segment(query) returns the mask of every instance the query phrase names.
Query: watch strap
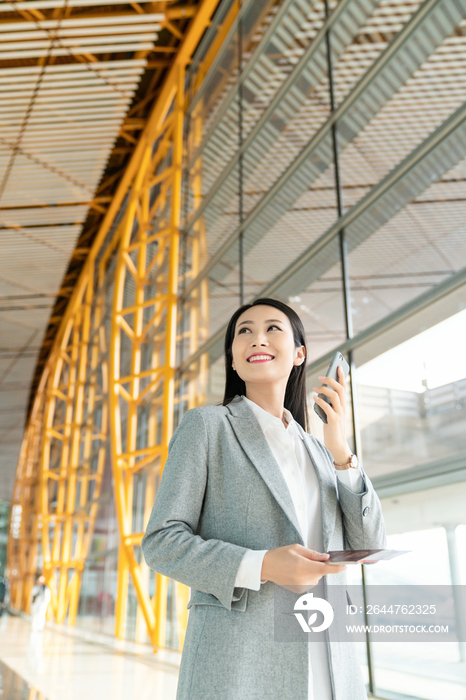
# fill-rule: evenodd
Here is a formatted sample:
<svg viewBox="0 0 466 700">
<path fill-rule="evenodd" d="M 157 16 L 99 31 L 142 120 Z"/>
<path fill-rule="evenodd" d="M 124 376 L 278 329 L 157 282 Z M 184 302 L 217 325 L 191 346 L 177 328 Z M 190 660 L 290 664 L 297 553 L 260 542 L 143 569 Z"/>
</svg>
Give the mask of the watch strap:
<svg viewBox="0 0 466 700">
<path fill-rule="evenodd" d="M 356 456 L 354 454 L 351 454 L 348 460 L 344 463 L 336 463 L 334 460 L 334 466 L 339 467 L 341 467 L 345 466 L 349 468 L 352 468 L 357 469 L 357 460 L 355 465 L 352 459 Z"/>
</svg>

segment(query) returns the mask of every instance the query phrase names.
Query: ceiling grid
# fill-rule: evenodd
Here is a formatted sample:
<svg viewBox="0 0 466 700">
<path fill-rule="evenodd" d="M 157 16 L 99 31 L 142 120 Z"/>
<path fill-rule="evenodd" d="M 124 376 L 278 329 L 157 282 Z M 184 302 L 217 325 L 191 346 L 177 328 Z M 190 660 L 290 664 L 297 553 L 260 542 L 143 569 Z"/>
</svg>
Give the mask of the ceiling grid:
<svg viewBox="0 0 466 700">
<path fill-rule="evenodd" d="M 328 25 L 331 35 L 340 160 L 345 212 L 357 212 L 346 227 L 355 329 L 357 333 L 454 272 L 465 256 L 462 246 L 466 174 L 462 153 L 466 150 L 460 127 L 447 127 L 464 102 L 466 83 L 466 0 L 341 0 L 331 3 Z M 37 347 L 41 340 L 27 335 L 29 319 L 50 314 L 55 290 L 90 212 L 105 211 L 111 196 L 100 182 L 111 152 L 133 148 L 145 120 L 131 106 L 146 65 L 166 61 L 170 54 L 149 53 L 164 26 L 170 4 L 144 3 L 100 2 L 98 7 L 90 0 L 31 0 L 0 4 L 0 14 L 11 12 L 1 26 L 0 73 L 0 101 L 0 175 L 5 181 L 0 217 L 6 252 L 13 240 L 22 242 L 0 273 L 0 294 L 25 317 L 15 348 Z M 290 300 L 302 314 L 315 357 L 320 356 L 345 337 L 341 298 L 336 210 L 324 24 L 324 0 L 284 0 L 274 3 L 243 2 L 242 115 L 245 291 L 248 299 L 264 291 Z M 205 277 L 209 283 L 211 337 L 215 338 L 238 302 L 239 160 L 238 36 L 231 31 L 189 108 L 188 118 L 196 121 L 203 134 L 187 155 L 187 171 L 199 162 L 203 204 L 194 212 L 190 193 L 183 204 L 188 232 L 202 219 L 206 228 L 207 264 L 185 290 L 187 297 Z M 43 274 L 49 254 L 60 274 Z M 222 353 L 220 340 L 209 352 L 213 363 Z M 7 353 L 0 369 L 7 371 L 13 355 Z M 416 159 L 416 153 L 425 143 L 426 154 Z M 34 292 L 37 311 L 29 309 Z M 439 129 L 444 141 L 434 141 Z M 0 324 L 8 322 L 0 309 Z M 16 269 L 14 286 L 9 270 Z M 13 150 L 15 161 L 7 173 Z"/>
<path fill-rule="evenodd" d="M 344 209 L 361 212 L 347 231 L 355 333 L 360 331 L 456 272 L 465 261 L 461 240 L 464 235 L 464 208 L 466 197 L 464 166 L 455 164 L 466 150 L 462 114 L 466 91 L 466 2 L 381 0 L 367 4 L 350 1 L 347 12 L 339 2 L 340 14 L 330 26 Z M 202 218 L 206 226 L 208 264 L 183 293 L 187 297 L 207 277 L 210 293 L 209 361 L 222 360 L 222 333 L 228 312 L 234 310 L 239 298 L 239 235 L 243 232 L 245 298 L 274 295 L 290 301 L 303 316 L 314 358 L 322 355 L 346 339 L 340 282 L 329 282 L 335 288 L 330 292 L 326 280 L 340 280 L 337 216 L 329 119 L 327 67 L 321 63 L 326 56 L 314 40 L 311 57 L 295 42 L 298 35 L 277 29 L 254 62 L 253 72 L 243 75 L 244 140 L 243 144 L 244 222 L 240 227 L 238 212 L 238 96 L 225 79 L 204 87 L 203 113 L 207 114 L 203 140 L 191 163 L 201 154 L 203 197 L 201 207 L 187 217 L 188 229 Z M 253 74 L 265 61 L 269 67 L 266 99 L 261 101 L 266 84 Z M 322 26 L 322 2 L 311 3 L 315 19 L 314 37 Z M 302 27 L 310 28 L 305 3 L 300 3 Z M 379 188 L 380 182 L 394 174 L 389 189 Z M 426 146 L 426 156 L 416 160 L 416 152 Z M 402 167 L 407 169 L 399 180 L 394 176 Z M 380 191 L 371 206 L 366 198 Z M 367 271 L 373 252 L 372 275 Z M 384 245 L 393 255 L 383 256 Z M 269 47 L 278 46 L 275 56 Z"/>
<path fill-rule="evenodd" d="M 0 3 L 0 443 L 0 474 L 8 473 L 0 488 L 0 498 L 9 497 L 27 412 L 30 388 L 40 352 L 48 352 L 43 333 L 60 322 L 59 314 L 54 320 L 58 294 L 66 300 L 74 284 L 69 266 L 76 268 L 85 257 L 89 243 L 77 244 L 84 237 L 92 234 L 89 215 L 103 215 L 111 200 L 112 188 L 97 192 L 108 168 L 116 185 L 118 172 L 133 149 L 146 114 L 156 94 L 155 89 L 180 42 L 167 28 L 169 17 L 173 31 L 181 35 L 194 13 L 189 1 L 173 15 L 172 2 L 130 2 L 98 0 L 29 0 Z M 138 103 L 146 99 L 146 106 L 140 110 Z M 146 85 L 150 94 L 141 93 Z"/>
</svg>

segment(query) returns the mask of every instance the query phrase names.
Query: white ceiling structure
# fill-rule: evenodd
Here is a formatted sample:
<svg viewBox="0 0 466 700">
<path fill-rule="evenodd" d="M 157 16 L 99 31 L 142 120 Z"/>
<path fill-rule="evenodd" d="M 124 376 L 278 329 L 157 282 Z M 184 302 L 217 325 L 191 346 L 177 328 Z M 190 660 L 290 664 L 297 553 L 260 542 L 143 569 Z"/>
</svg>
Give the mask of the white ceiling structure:
<svg viewBox="0 0 466 700">
<path fill-rule="evenodd" d="M 0 3 L 0 496 L 9 499 L 22 435 L 30 382 L 57 293 L 86 216 L 108 203 L 97 188 L 159 32 L 192 7 L 173 6 L 168 3 L 83 0 L 26 0 Z M 207 278 L 209 283 L 209 350 L 211 362 L 221 362 L 225 319 L 238 303 L 238 237 L 244 228 L 245 294 L 288 298 L 303 315 L 313 361 L 346 339 L 339 266 L 338 226 L 330 131 L 330 110 L 324 30 L 325 8 L 323 0 L 243 0 L 245 49 L 242 77 L 242 177 L 244 181 L 244 226 L 239 221 L 239 160 L 237 35 L 225 42 L 189 109 L 202 102 L 203 130 L 199 151 L 188 156 L 194 164 L 202 149 L 203 204 L 187 217 L 187 233 L 203 215 L 206 226 L 207 255 L 201 271 L 183 293 L 187 296 Z M 355 333 L 359 333 L 463 269 L 465 260 L 466 142 L 464 121 L 466 77 L 466 0 L 330 0 L 331 34 L 344 209 L 354 217 L 346 227 Z M 128 143 L 137 141 L 127 132 Z"/>
<path fill-rule="evenodd" d="M 165 15 L 139 3 L 136 8 L 118 0 L 107 3 L 101 0 L 29 0 L 25 2 L 4 2 L 0 4 L 0 498 L 10 499 L 18 455 L 23 434 L 30 386 L 42 342 L 58 292 L 90 206 L 100 206 L 95 193 L 147 63 L 147 56 L 153 48 Z"/>
</svg>

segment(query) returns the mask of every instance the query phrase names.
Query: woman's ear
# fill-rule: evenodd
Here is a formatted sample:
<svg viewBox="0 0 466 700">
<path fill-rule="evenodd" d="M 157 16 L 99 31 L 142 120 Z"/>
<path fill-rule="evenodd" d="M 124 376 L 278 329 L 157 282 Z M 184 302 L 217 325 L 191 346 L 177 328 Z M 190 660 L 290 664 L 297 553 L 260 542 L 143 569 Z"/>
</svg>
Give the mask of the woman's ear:
<svg viewBox="0 0 466 700">
<path fill-rule="evenodd" d="M 301 348 L 296 348 L 295 358 L 293 364 L 297 366 L 298 366 L 302 365 L 305 360 L 306 356 L 306 352 L 304 346 L 299 347 Z"/>
</svg>

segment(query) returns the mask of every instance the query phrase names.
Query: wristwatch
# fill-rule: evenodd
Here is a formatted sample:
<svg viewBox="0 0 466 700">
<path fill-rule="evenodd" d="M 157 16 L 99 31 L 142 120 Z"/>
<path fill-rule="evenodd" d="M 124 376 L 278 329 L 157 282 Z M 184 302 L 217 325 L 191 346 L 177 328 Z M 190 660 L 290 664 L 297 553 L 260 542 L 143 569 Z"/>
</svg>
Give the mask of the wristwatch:
<svg viewBox="0 0 466 700">
<path fill-rule="evenodd" d="M 351 455 L 348 461 L 344 463 L 336 463 L 334 460 L 334 466 L 337 467 L 344 467 L 358 469 L 359 462 L 358 458 L 355 454 L 351 454 Z"/>
</svg>

